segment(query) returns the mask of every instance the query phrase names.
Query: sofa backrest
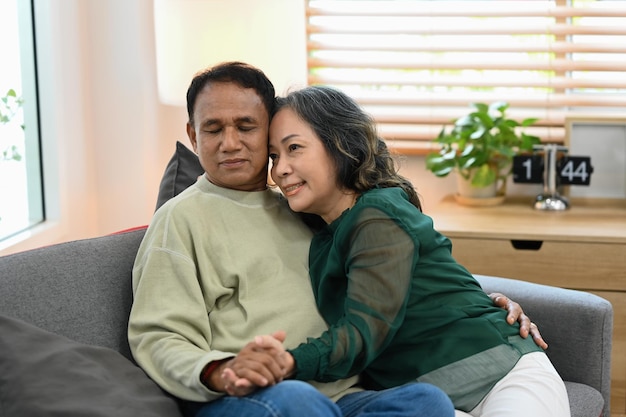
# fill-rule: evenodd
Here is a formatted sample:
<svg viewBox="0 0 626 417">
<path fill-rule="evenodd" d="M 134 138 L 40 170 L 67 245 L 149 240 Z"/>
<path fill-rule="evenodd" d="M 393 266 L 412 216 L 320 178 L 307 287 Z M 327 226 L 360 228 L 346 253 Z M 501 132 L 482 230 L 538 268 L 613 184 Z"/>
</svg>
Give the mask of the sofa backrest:
<svg viewBox="0 0 626 417">
<path fill-rule="evenodd" d="M 0 313 L 29 322 L 37 326 L 80 342 L 112 348 L 132 360 L 127 339 L 127 324 L 132 301 L 132 268 L 139 245 L 145 233 L 145 228 L 128 232 L 59 244 L 6 256 L 0 258 Z"/>
</svg>

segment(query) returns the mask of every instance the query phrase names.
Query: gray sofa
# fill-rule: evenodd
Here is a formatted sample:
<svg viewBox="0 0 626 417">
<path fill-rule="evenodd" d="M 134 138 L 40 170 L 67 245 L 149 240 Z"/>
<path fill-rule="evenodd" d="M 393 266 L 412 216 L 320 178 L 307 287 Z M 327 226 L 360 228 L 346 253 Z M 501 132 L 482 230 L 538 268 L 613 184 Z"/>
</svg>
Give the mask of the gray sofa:
<svg viewBox="0 0 626 417">
<path fill-rule="evenodd" d="M 137 249 L 146 230 L 141 229 L 90 239 L 59 244 L 0 258 L 0 314 L 2 318 L 0 336 L 0 416 L 88 415 L 135 416 L 150 415 L 175 416 L 180 414 L 175 401 L 159 389 L 133 364 L 126 337 L 127 320 L 131 303 L 131 270 Z M 499 291 L 518 301 L 537 324 L 550 346 L 547 352 L 567 385 L 573 417 L 586 417 L 609 416 L 610 382 L 610 360 L 612 336 L 612 307 L 609 302 L 592 294 L 500 278 L 477 276 L 487 292 Z M 65 408 L 63 413 L 55 414 L 49 410 L 51 406 Z M 83 412 L 71 412 L 80 408 Z"/>
</svg>

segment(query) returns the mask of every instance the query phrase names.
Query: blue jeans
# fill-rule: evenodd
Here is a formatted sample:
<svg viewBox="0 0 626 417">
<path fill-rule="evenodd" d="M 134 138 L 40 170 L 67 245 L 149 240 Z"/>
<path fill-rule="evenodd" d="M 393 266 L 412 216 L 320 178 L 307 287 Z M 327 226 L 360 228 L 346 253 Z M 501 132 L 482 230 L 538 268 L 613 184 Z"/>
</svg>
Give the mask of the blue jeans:
<svg viewBox="0 0 626 417">
<path fill-rule="evenodd" d="M 312 417 L 342 417 L 340 409 L 327 397 L 311 385 L 305 382 L 294 380 L 287 380 L 270 387 L 262 389 L 243 397 L 225 396 L 220 399 L 207 403 L 198 404 L 195 412 L 185 414 L 189 416 L 200 417 L 248 417 L 299 417 L 303 416 Z"/>
<path fill-rule="evenodd" d="M 423 383 L 409 383 L 398 387 L 379 391 L 363 391 L 347 395 L 338 400 L 337 404 L 340 408 L 343 417 L 454 417 L 455 411 L 452 403 L 448 396 L 440 389 L 431 384 Z"/>
<path fill-rule="evenodd" d="M 454 410 L 451 402 L 445 393 L 432 385 L 421 383 L 413 383 L 382 391 L 365 391 L 346 395 L 335 404 L 308 383 L 292 380 L 288 380 L 244 397 L 235 397 L 227 396 L 209 403 L 197 404 L 194 411 L 186 415 L 197 417 L 239 417 L 243 416 L 264 417 L 375 417 L 454 417 Z"/>
</svg>

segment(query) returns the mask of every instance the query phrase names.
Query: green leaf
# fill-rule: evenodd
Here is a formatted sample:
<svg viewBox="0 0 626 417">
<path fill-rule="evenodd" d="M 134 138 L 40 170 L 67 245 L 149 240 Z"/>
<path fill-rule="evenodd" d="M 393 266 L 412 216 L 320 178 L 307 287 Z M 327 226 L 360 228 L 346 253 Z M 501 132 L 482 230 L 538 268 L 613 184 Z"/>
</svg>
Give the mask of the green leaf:
<svg viewBox="0 0 626 417">
<path fill-rule="evenodd" d="M 469 135 L 470 139 L 475 140 L 480 138 L 487 132 L 487 128 L 484 126 L 478 126 L 478 127 L 470 136 Z"/>
<path fill-rule="evenodd" d="M 470 143 L 464 148 L 460 155 L 460 157 L 465 157 L 471 154 L 475 150 L 475 146 L 474 145 Z"/>
<path fill-rule="evenodd" d="M 471 114 L 475 118 L 477 127 L 482 127 L 487 129 L 491 129 L 494 125 L 494 120 L 488 113 L 484 112 L 476 112 Z"/>
<path fill-rule="evenodd" d="M 496 181 L 496 174 L 493 169 L 491 169 L 488 165 L 484 165 L 478 168 L 477 168 L 472 179 L 471 185 L 475 187 L 484 187 L 490 185 Z"/>
<path fill-rule="evenodd" d="M 444 177 L 450 174 L 454 169 L 454 167 L 443 167 L 433 172 L 436 176 L 440 177 Z"/>
<path fill-rule="evenodd" d="M 538 121 L 538 118 L 526 118 L 521 122 L 521 126 L 525 126 L 524 127 L 533 125 L 534 124 Z"/>
<path fill-rule="evenodd" d="M 459 161 L 459 165 L 460 169 L 468 169 L 477 166 L 475 157 L 470 157 L 465 160 L 461 160 Z"/>
<path fill-rule="evenodd" d="M 493 112 L 494 111 L 496 111 L 503 115 L 509 107 L 508 103 L 504 101 L 493 102 L 489 107 L 489 110 Z"/>
<path fill-rule="evenodd" d="M 471 127 L 474 123 L 473 119 L 472 119 L 471 115 L 467 115 L 460 118 L 455 122 L 455 126 L 460 128 Z"/>
<path fill-rule="evenodd" d="M 520 126 L 520 125 L 516 120 L 510 119 L 503 119 L 501 123 L 501 127 L 514 128 Z"/>
<path fill-rule="evenodd" d="M 426 156 L 426 168 L 431 171 L 437 176 L 442 177 L 448 175 L 454 168 L 456 164 L 454 159 L 445 158 L 436 153 L 432 153 Z"/>
<path fill-rule="evenodd" d="M 471 106 L 475 108 L 476 108 L 477 112 L 480 113 L 487 114 L 489 110 L 489 106 L 483 103 L 472 103 Z"/>
<path fill-rule="evenodd" d="M 442 158 L 448 160 L 452 160 L 456 157 L 457 151 L 454 149 L 451 148 L 441 154 Z"/>
</svg>

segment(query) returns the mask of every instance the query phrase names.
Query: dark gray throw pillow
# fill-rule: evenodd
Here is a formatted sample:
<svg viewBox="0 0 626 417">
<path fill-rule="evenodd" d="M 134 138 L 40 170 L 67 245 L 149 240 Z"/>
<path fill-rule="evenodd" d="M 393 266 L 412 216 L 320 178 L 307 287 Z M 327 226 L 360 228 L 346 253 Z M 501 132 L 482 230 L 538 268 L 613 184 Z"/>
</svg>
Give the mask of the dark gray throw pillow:
<svg viewBox="0 0 626 417">
<path fill-rule="evenodd" d="M 196 154 L 178 140 L 175 151 L 166 168 L 160 184 L 156 207 L 156 210 L 167 201 L 181 192 L 197 181 L 197 178 L 204 173 L 203 169 Z"/>
<path fill-rule="evenodd" d="M 0 417 L 64 417 L 85 416 L 94 417 L 181 416 L 177 402 L 163 391 L 138 367 L 119 353 L 111 349 L 79 343 L 16 319 L 0 315 Z"/>
</svg>

